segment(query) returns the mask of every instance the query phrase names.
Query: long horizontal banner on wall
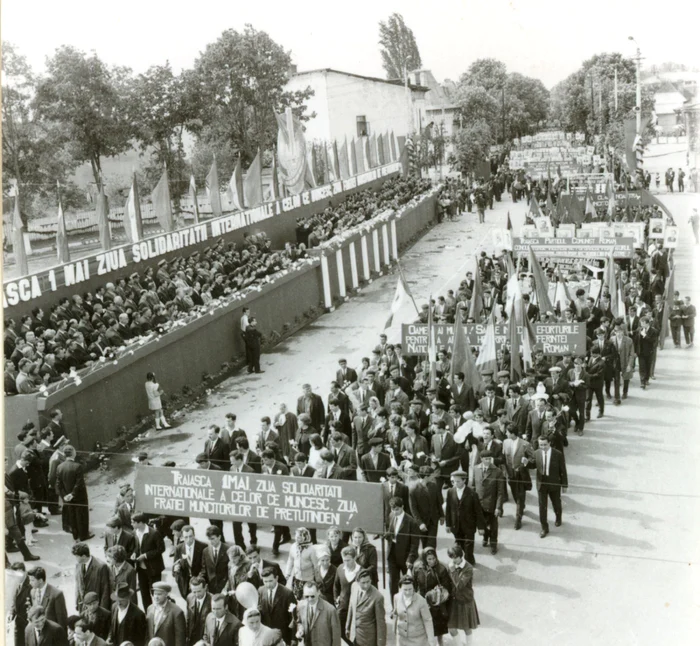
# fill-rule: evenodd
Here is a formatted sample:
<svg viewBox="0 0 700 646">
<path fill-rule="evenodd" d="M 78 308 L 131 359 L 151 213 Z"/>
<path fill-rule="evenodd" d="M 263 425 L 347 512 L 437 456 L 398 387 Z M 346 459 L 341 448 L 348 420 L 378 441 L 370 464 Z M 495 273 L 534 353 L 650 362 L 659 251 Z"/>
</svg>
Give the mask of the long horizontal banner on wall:
<svg viewBox="0 0 700 646">
<path fill-rule="evenodd" d="M 315 528 L 339 527 L 344 531 L 350 531 L 355 527 L 361 527 L 371 533 L 382 532 L 384 527 L 383 506 L 376 501 L 381 500 L 380 485 L 346 480 L 319 478 L 305 478 L 268 474 L 240 473 L 195 469 L 148 467 L 137 467 L 134 487 L 137 510 L 149 513 L 226 520 L 238 520 L 263 524 Z"/>
<path fill-rule="evenodd" d="M 610 238 L 525 238 L 515 237 L 513 241 L 513 254 L 528 254 L 531 248 L 537 257 L 556 258 L 565 258 L 572 257 L 584 259 L 609 258 L 611 250 L 615 259 L 634 258 L 634 239 L 625 237 L 618 238 L 614 237 Z"/>
<path fill-rule="evenodd" d="M 374 169 L 351 179 L 320 187 L 248 210 L 227 215 L 168 233 L 147 238 L 139 242 L 118 247 L 17 279 L 5 282 L 3 286 L 3 306 L 6 308 L 41 297 L 45 293 L 66 286 L 78 285 L 93 276 L 105 276 L 114 271 L 132 267 L 137 271 L 139 263 L 209 240 L 214 240 L 233 231 L 259 222 L 307 204 L 328 199 L 333 195 L 391 174 L 400 170 L 401 166 L 397 163 Z"/>
<path fill-rule="evenodd" d="M 577 355 L 584 355 L 586 351 L 586 329 L 584 324 L 576 323 L 557 323 L 553 324 L 535 323 L 535 329 L 537 341 L 536 349 L 543 350 L 546 356 L 558 356 L 567 351 Z M 402 324 L 402 353 L 408 355 L 428 355 L 428 324 Z M 454 342 L 454 324 L 435 324 L 437 348 L 444 348 L 451 353 Z M 486 333 L 487 324 L 465 324 L 468 342 L 471 346 L 476 347 L 481 345 Z M 508 324 L 495 326 L 496 346 L 499 350 L 510 341 Z M 521 329 L 517 333 L 521 337 Z"/>
</svg>

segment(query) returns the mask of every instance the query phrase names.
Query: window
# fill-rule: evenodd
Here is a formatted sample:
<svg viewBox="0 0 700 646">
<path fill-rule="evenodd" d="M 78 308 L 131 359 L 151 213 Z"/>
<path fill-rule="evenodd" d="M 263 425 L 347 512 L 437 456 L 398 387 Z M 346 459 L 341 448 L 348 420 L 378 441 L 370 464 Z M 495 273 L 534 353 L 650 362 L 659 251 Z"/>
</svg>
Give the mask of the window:
<svg viewBox="0 0 700 646">
<path fill-rule="evenodd" d="M 369 135 L 369 124 L 366 119 L 366 115 L 356 116 L 357 126 L 357 137 Z"/>
</svg>

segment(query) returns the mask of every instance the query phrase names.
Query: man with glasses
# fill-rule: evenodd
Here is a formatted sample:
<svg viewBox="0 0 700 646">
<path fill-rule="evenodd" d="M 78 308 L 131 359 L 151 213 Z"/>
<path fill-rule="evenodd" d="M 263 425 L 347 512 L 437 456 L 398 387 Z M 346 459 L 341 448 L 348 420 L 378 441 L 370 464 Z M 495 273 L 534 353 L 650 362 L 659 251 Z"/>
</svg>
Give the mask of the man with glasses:
<svg viewBox="0 0 700 646">
<path fill-rule="evenodd" d="M 296 638 L 311 646 L 341 646 L 341 630 L 338 612 L 334 606 L 320 598 L 320 592 L 315 582 L 306 582 L 303 589 L 303 599 L 299 602 L 297 610 L 297 623 Z"/>
</svg>

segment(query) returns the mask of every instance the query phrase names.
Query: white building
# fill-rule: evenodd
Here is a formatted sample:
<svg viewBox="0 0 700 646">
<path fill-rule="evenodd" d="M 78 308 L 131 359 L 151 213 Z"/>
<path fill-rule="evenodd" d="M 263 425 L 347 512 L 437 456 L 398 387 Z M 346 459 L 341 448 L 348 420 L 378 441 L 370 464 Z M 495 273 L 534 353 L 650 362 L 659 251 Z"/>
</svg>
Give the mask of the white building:
<svg viewBox="0 0 700 646">
<path fill-rule="evenodd" d="M 664 134 L 673 134 L 675 126 L 683 122 L 682 115 L 682 111 L 685 98 L 683 94 L 677 91 L 670 91 L 666 92 L 657 92 L 654 96 L 654 112 L 658 119 L 658 126 L 662 129 Z"/>
<path fill-rule="evenodd" d="M 307 141 L 343 141 L 346 136 L 349 142 L 353 137 L 394 132 L 397 138 L 405 136 L 409 130 L 418 132 L 420 125 L 420 108 L 428 91 L 427 87 L 410 84 L 407 89 L 401 80 L 388 80 L 349 73 L 327 68 L 292 74 L 285 89 L 289 91 L 302 90 L 310 86 L 315 94 L 307 100 L 307 114 L 316 113 L 315 117 L 305 123 Z"/>
</svg>

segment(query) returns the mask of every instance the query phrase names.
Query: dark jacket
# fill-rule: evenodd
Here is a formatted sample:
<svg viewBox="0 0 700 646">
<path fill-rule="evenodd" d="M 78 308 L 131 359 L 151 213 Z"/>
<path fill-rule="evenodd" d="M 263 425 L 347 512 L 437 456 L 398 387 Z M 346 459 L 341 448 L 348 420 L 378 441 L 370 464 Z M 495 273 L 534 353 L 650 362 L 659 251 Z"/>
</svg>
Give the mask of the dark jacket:
<svg viewBox="0 0 700 646">
<path fill-rule="evenodd" d="M 118 607 L 116 603 L 113 606 L 111 613 L 110 636 L 112 644 L 118 645 L 126 641 L 130 641 L 136 646 L 145 646 L 147 637 L 147 626 L 145 614 L 134 602 L 130 603 L 123 621 L 119 624 L 118 617 Z"/>
</svg>

